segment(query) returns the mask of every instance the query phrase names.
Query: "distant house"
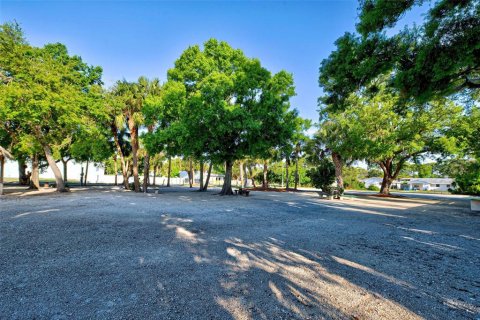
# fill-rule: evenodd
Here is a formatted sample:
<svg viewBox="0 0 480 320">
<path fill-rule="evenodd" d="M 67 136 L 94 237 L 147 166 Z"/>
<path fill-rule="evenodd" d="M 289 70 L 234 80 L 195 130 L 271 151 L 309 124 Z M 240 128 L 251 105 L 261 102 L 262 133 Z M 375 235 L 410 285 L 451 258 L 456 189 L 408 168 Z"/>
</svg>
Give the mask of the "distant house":
<svg viewBox="0 0 480 320">
<path fill-rule="evenodd" d="M 452 184 L 455 180 L 451 178 L 401 178 L 401 179 L 393 181 L 391 185 L 391 189 L 411 190 L 424 191 L 447 191 L 452 188 Z M 380 188 L 383 179 L 380 177 L 373 177 L 362 180 L 365 184 L 366 189 L 367 188 L 372 185 Z"/>
<path fill-rule="evenodd" d="M 209 184 L 212 185 L 218 185 L 223 184 L 224 179 L 224 175 L 223 174 L 219 174 L 211 173 L 210 176 Z M 184 179 L 184 183 L 188 183 L 188 172 L 186 171 L 180 171 L 179 175 L 181 179 Z M 200 181 L 200 171 L 195 171 L 194 174 L 194 183 L 199 185 Z M 206 181 L 207 177 L 207 172 L 204 172 L 203 177 L 204 182 Z"/>
<path fill-rule="evenodd" d="M 455 180 L 451 178 L 411 178 L 409 179 L 402 179 L 401 183 L 402 189 L 407 190 L 435 191 L 447 191 L 452 188 L 452 184 Z"/>
<path fill-rule="evenodd" d="M 366 188 L 368 188 L 373 185 L 379 188 L 380 188 L 383 180 L 383 178 L 379 177 L 373 177 L 369 178 L 362 180 L 364 183 Z"/>
</svg>

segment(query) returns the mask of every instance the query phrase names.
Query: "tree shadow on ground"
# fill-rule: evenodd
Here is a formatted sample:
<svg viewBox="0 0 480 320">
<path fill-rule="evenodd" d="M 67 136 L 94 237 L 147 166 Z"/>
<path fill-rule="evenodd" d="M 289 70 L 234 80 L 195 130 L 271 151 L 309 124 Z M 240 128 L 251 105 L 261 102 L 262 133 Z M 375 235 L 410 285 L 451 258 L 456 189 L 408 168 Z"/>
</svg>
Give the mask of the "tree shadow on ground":
<svg viewBox="0 0 480 320">
<path fill-rule="evenodd" d="M 347 255 L 343 256 L 317 252 L 289 245 L 286 241 L 270 238 L 259 241 L 245 241 L 240 237 L 231 237 L 224 239 L 224 254 L 216 255 L 210 252 L 208 238 L 189 239 L 191 234 L 180 231 L 178 238 L 186 241 L 195 261 L 202 264 L 207 263 L 219 264 L 226 268 L 226 275 L 217 280 L 222 293 L 214 297 L 216 303 L 229 312 L 234 319 L 267 319 L 279 317 L 306 319 L 328 318 L 363 319 L 381 319 L 460 318 L 469 319 L 480 312 L 480 306 L 470 302 L 480 296 L 473 291 L 480 286 L 480 282 L 468 283 L 469 275 L 462 279 L 442 279 L 442 275 L 449 277 L 449 270 L 438 270 L 439 275 L 434 281 L 450 282 L 451 292 L 438 291 L 434 283 L 414 283 L 383 271 L 381 265 L 376 268 L 368 263 L 356 261 Z M 402 253 L 403 257 L 410 255 L 414 259 L 421 255 L 429 261 L 428 268 L 432 271 L 446 259 L 457 259 L 456 254 L 465 248 L 427 239 L 440 233 L 429 229 L 402 227 L 409 222 L 397 223 L 452 203 L 440 201 L 429 203 L 422 201 L 399 205 L 388 203 L 369 205 L 349 202 L 343 203 L 328 202 L 322 205 L 332 209 L 339 209 L 347 215 L 353 216 L 364 215 L 385 219 L 384 225 L 404 234 L 401 238 L 407 243 L 407 252 Z M 284 206 L 300 210 L 305 207 L 319 205 L 317 200 L 303 202 L 281 199 Z M 368 254 L 379 254 L 375 247 L 370 248 L 365 244 Z M 431 213 L 440 219 L 449 213 Z M 432 303 L 438 309 L 431 314 Z M 451 215 L 469 216 L 466 212 Z M 442 234 L 446 238 L 460 235 Z M 189 226 L 182 225 L 181 230 L 188 230 Z M 429 304 L 422 305 L 422 300 L 429 300 Z M 386 260 L 392 257 L 380 257 Z"/>
</svg>

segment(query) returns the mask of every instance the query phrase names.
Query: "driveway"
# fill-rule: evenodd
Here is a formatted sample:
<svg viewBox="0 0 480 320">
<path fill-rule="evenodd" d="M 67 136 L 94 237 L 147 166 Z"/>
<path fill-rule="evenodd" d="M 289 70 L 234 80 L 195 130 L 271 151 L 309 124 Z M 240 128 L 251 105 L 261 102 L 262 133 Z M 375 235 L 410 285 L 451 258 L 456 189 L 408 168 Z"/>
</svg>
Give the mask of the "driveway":
<svg viewBox="0 0 480 320">
<path fill-rule="evenodd" d="M 480 216 L 471 214 L 467 202 L 454 199 L 374 199 L 360 196 L 354 200 L 322 200 L 314 193 L 276 193 L 252 192 L 250 197 L 215 195 L 215 190 L 205 193 L 193 192 L 186 188 L 161 189 L 161 194 L 137 194 L 110 187 L 75 189 L 67 194 L 52 193 L 34 196 L 6 196 L 0 200 L 0 319 L 326 319 L 479 319 L 480 312 Z"/>
</svg>

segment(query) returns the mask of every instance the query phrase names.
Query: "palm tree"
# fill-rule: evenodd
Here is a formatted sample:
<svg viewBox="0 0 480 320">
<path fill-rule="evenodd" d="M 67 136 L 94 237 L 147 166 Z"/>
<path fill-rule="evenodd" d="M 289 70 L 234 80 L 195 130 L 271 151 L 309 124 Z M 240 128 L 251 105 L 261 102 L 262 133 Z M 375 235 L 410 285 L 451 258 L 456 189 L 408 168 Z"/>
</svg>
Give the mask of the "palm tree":
<svg viewBox="0 0 480 320">
<path fill-rule="evenodd" d="M 138 162 L 139 156 L 139 126 L 146 125 L 148 132 L 153 132 L 155 124 L 155 111 L 159 102 L 158 97 L 161 91 L 161 82 L 157 79 L 149 80 L 145 77 L 140 77 L 136 82 L 118 81 L 113 90 L 113 94 L 118 104 L 119 110 L 117 108 L 115 125 L 119 128 L 126 126 L 129 130 L 130 138 L 132 161 L 132 166 L 134 181 L 134 188 L 135 192 L 140 192 L 139 166 Z M 149 171 L 149 155 L 147 153 L 144 159 L 144 182 L 143 187 L 145 193 L 147 189 Z"/>
<path fill-rule="evenodd" d="M 161 93 L 162 87 L 160 81 L 156 78 L 150 81 L 146 77 L 141 77 L 138 81 L 139 86 L 143 95 L 142 112 L 144 116 L 144 124 L 146 125 L 148 133 L 152 133 L 153 132 L 158 115 L 156 114 L 158 108 L 161 103 L 159 98 Z M 143 190 L 146 194 L 149 182 L 150 162 L 150 155 L 148 151 L 149 150 L 145 150 L 144 165 L 144 171 Z"/>
<path fill-rule="evenodd" d="M 134 180 L 134 188 L 135 192 L 140 192 L 140 184 L 138 172 L 138 161 L 139 139 L 138 135 L 139 131 L 139 127 L 143 122 L 143 115 L 141 111 L 144 99 L 143 84 L 142 78 L 140 78 L 138 83 L 127 82 L 126 80 L 120 81 L 117 82 L 114 88 L 114 95 L 120 102 L 120 109 L 116 118 L 116 124 L 120 129 L 125 123 L 128 128 L 130 135 L 130 139 L 132 155 L 132 164 Z"/>
</svg>

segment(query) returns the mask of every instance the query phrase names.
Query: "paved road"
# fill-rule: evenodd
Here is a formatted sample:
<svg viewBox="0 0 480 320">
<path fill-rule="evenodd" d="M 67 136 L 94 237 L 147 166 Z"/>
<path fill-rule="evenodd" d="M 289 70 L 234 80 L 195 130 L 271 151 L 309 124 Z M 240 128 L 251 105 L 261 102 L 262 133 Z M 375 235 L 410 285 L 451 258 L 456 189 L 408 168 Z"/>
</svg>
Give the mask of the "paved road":
<svg viewBox="0 0 480 320">
<path fill-rule="evenodd" d="M 136 194 L 105 187 L 85 190 L 78 189 L 68 194 L 50 194 L 34 196 L 8 196 L 0 200 L 0 319 L 332 319 L 477 319 L 480 315 L 480 217 L 471 214 L 465 201 L 417 199 L 362 199 L 338 201 L 321 200 L 313 193 L 269 193 L 253 192 L 250 197 L 222 197 L 209 193 L 191 192 L 187 189 L 162 189 L 162 194 Z"/>
</svg>

